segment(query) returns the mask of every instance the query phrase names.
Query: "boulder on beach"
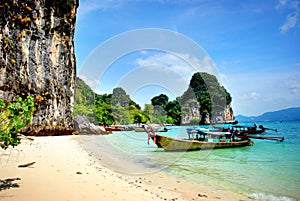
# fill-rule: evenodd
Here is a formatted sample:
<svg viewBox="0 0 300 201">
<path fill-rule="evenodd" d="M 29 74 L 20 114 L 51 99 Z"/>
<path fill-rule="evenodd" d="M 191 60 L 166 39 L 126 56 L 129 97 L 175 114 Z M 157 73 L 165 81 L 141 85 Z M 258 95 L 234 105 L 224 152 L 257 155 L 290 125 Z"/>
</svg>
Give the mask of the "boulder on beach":
<svg viewBox="0 0 300 201">
<path fill-rule="evenodd" d="M 75 116 L 74 120 L 75 122 L 75 126 L 77 134 L 110 134 L 111 132 L 106 131 L 104 127 L 103 126 L 99 126 L 95 125 L 88 120 L 85 116 L 81 116 L 77 115 L 79 116 Z"/>
</svg>

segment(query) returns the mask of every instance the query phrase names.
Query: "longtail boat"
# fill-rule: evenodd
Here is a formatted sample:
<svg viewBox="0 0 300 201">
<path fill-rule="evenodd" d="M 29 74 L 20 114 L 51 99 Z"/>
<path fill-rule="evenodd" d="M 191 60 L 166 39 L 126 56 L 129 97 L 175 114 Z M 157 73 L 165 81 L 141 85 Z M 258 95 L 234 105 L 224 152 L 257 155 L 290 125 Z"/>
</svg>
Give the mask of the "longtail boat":
<svg viewBox="0 0 300 201">
<path fill-rule="evenodd" d="M 234 133 L 224 132 L 209 131 L 205 132 L 198 130 L 187 130 L 188 135 L 188 139 L 175 138 L 161 135 L 153 133 L 151 134 L 148 130 L 148 139 L 152 139 L 157 146 L 162 148 L 167 151 L 181 151 L 200 150 L 220 148 L 232 148 L 237 147 L 250 146 L 254 144 L 251 140 L 246 137 L 237 138 Z"/>
<path fill-rule="evenodd" d="M 246 126 L 240 125 L 236 125 L 231 127 L 226 127 L 222 128 L 214 127 L 220 131 L 226 132 L 227 131 L 234 132 L 241 135 L 242 134 L 251 134 L 253 135 L 258 134 L 262 134 L 268 129 L 261 125 L 259 127 L 255 126 Z M 267 130 L 271 130 L 272 129 L 270 129 Z"/>
<path fill-rule="evenodd" d="M 219 142 L 213 141 L 202 141 L 194 139 L 195 140 L 187 139 L 182 139 L 169 137 L 156 134 L 152 137 L 157 139 L 155 143 L 165 149 L 163 150 L 170 151 L 180 151 L 201 150 L 207 149 L 224 148 L 229 148 L 246 146 L 250 146 L 254 144 L 251 140 L 247 139 L 243 140 L 232 141 L 220 140 Z"/>
<path fill-rule="evenodd" d="M 104 127 L 106 131 L 129 131 L 133 130 L 133 128 L 125 126 L 119 126 L 115 125 L 113 126 L 108 126 Z"/>
<path fill-rule="evenodd" d="M 235 125 L 237 126 L 232 126 L 232 130 L 235 132 L 239 133 L 240 134 L 263 134 L 266 130 L 263 125 L 257 126 L 259 127 L 255 126 L 241 126 Z"/>
<path fill-rule="evenodd" d="M 157 129 L 159 128 L 153 129 L 152 128 L 153 131 L 158 132 L 168 132 L 169 128 L 168 130 L 165 126 L 163 129 Z M 144 128 L 145 127 L 136 127 L 133 129 L 137 132 L 146 132 Z"/>
</svg>

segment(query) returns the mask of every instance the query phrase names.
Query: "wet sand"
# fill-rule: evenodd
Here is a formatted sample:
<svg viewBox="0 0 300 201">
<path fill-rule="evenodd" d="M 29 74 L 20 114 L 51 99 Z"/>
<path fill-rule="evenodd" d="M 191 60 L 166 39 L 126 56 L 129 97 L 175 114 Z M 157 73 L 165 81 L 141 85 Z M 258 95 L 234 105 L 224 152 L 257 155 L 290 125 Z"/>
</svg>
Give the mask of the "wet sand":
<svg viewBox="0 0 300 201">
<path fill-rule="evenodd" d="M 0 150 L 0 200 L 21 200 L 25 201 L 38 200 L 126 200 L 130 201 L 135 200 L 227 200 L 250 200 L 247 197 L 238 193 L 230 192 L 223 189 L 216 189 L 203 185 L 192 183 L 166 174 L 162 172 L 144 175 L 125 175 L 111 170 L 103 165 L 84 149 L 79 136 L 57 136 L 55 137 L 33 137 L 34 141 L 22 140 L 21 144 L 14 148 L 10 148 L 6 150 Z M 33 165 L 21 168 L 17 166 L 30 163 L 35 162 Z"/>
</svg>

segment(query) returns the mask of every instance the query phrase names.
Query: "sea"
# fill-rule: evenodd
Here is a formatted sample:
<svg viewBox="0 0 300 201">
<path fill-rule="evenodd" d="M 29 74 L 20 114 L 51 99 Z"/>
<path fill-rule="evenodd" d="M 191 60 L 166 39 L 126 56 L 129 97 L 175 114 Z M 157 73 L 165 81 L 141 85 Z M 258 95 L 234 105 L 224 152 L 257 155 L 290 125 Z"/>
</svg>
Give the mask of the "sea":
<svg viewBox="0 0 300 201">
<path fill-rule="evenodd" d="M 264 127 L 278 130 L 278 132 L 269 130 L 262 136 L 283 136 L 285 140 L 282 142 L 267 140 L 253 139 L 254 145 L 245 147 L 181 152 L 167 152 L 155 145 L 152 140 L 148 140 L 147 133 L 143 132 L 127 131 L 115 132 L 111 135 L 89 136 L 81 136 L 81 140 L 87 150 L 103 165 L 115 171 L 126 174 L 139 175 L 152 174 L 156 172 L 161 171 L 167 174 L 181 178 L 185 180 L 195 182 L 244 194 L 256 200 L 300 200 L 300 121 L 288 121 L 286 122 L 256 122 L 257 125 L 263 125 Z M 187 138 L 186 129 L 192 126 L 170 126 L 168 132 L 160 133 L 163 135 L 181 138 Z M 253 126 L 253 123 L 240 123 L 239 125 Z"/>
</svg>

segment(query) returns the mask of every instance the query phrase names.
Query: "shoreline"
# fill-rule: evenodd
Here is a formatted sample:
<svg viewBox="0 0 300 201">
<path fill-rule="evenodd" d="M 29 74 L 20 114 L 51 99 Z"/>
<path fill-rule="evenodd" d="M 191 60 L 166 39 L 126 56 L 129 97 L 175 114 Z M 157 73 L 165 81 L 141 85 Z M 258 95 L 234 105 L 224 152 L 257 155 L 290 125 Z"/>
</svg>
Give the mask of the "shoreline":
<svg viewBox="0 0 300 201">
<path fill-rule="evenodd" d="M 101 200 L 142 200 L 178 200 L 252 200 L 246 196 L 238 193 L 230 192 L 224 189 L 214 189 L 208 186 L 198 184 L 160 172 L 154 174 L 140 175 L 127 175 L 116 172 L 104 166 L 91 154 L 86 150 L 80 140 L 80 136 L 67 136 L 33 137 L 34 141 L 22 140 L 20 145 L 6 150 L 0 150 L 0 163 L 1 167 L 0 176 L 0 200 Z M 21 168 L 17 166 L 34 162 L 32 166 Z"/>
</svg>

